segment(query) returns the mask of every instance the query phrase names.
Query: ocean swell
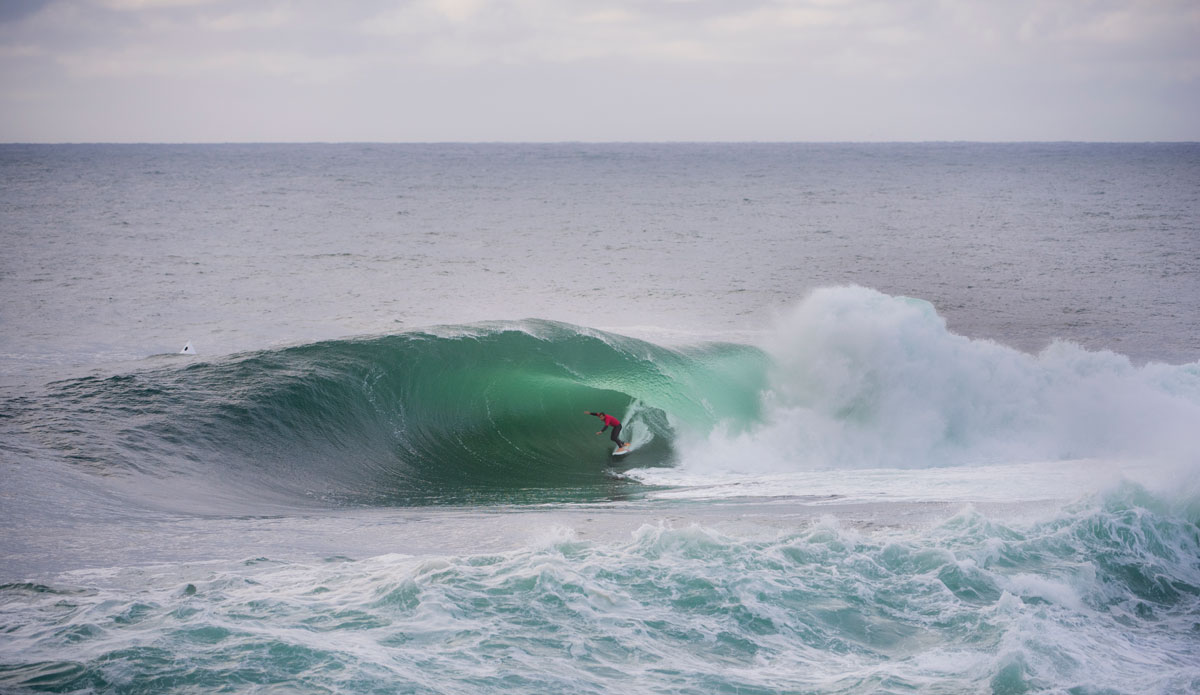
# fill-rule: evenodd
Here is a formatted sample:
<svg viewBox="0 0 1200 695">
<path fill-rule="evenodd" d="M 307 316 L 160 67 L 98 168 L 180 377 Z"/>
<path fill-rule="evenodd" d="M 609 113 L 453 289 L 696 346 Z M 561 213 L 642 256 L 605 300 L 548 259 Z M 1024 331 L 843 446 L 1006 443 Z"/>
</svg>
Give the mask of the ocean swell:
<svg viewBox="0 0 1200 695">
<path fill-rule="evenodd" d="M 613 412 L 625 422 L 624 438 L 633 440 L 637 449 L 627 460 L 639 466 L 672 462 L 676 437 L 680 431 L 706 432 L 717 422 L 750 422 L 756 418 L 765 358 L 757 348 L 712 343 L 677 351 L 634 339 L 542 320 L 454 327 L 366 339 L 323 342 L 208 361 L 179 357 L 166 366 L 105 378 L 93 377 L 52 384 L 47 406 L 26 429 L 69 461 L 104 473 L 135 472 L 160 477 L 180 476 L 223 481 L 252 495 L 267 493 L 364 504 L 480 501 L 482 496 L 511 501 L 519 490 L 575 490 L 596 484 L 609 460 L 610 442 L 593 434 L 600 424 L 583 410 Z"/>
<path fill-rule="evenodd" d="M 93 470 L 222 482 L 253 499 L 266 494 L 341 504 L 402 504 L 577 499 L 597 495 L 612 446 L 584 410 L 611 412 L 622 420 L 636 451 L 619 463 L 637 478 L 671 486 L 674 476 L 689 486 L 737 475 L 760 476 L 810 471 L 939 468 L 1089 459 L 1146 461 L 1196 477 L 1200 407 L 1200 365 L 1134 364 L 1124 356 L 1056 342 L 1037 355 L 954 334 L 928 302 L 852 287 L 818 290 L 783 317 L 759 347 L 720 342 L 676 348 L 567 324 L 535 320 L 450 327 L 371 338 L 320 342 L 209 361 L 177 356 L 141 370 L 106 378 L 92 377 L 53 384 L 21 429 L 67 461 Z"/>
</svg>

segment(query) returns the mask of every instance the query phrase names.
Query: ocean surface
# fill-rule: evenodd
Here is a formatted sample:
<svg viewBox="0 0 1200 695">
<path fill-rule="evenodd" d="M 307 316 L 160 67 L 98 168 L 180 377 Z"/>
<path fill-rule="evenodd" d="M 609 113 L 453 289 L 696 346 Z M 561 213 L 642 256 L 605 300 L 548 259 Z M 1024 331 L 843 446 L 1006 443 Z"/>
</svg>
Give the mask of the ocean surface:
<svg viewBox="0 0 1200 695">
<path fill-rule="evenodd" d="M 178 145 L 0 145 L 0 693 L 605 694 L 1200 693 L 1200 144 L 932 144 Z M 619 460 L 589 410 L 617 415 L 635 451 Z"/>
</svg>

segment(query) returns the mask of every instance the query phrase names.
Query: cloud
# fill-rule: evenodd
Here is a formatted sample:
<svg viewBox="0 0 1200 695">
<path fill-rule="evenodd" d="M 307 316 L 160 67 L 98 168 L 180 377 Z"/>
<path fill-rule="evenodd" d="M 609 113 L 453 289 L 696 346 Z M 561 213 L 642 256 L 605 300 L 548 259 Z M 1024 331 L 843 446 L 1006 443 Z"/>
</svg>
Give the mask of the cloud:
<svg viewBox="0 0 1200 695">
<path fill-rule="evenodd" d="M 437 103 L 474 112 L 471 95 L 503 89 L 524 101 L 511 104 L 513 124 L 530 122 L 530 114 L 552 112 L 574 120 L 578 137 L 604 139 L 619 124 L 623 138 L 641 123 L 705 119 L 720 125 L 723 139 L 1048 138 L 1079 137 L 1072 123 L 1137 139 L 1200 137 L 1199 126 L 1183 126 L 1200 107 L 1200 6 L 1192 0 L 598 0 L 363 0 L 348 3 L 302 0 L 54 0 L 0 4 L 0 114 L 6 109 L 5 95 L 24 95 L 18 109 L 0 117 L 0 140 L 40 127 L 33 95 L 48 95 L 45 103 L 87 114 L 85 99 L 111 99 L 116 112 L 133 90 L 162 89 L 161 110 L 192 99 L 187 90 L 221 94 L 232 122 L 244 94 L 271 93 L 297 111 L 328 112 L 323 123 L 337 122 L 332 92 L 356 118 L 370 110 L 404 109 L 414 124 L 420 98 L 430 133 L 453 121 L 462 139 L 470 139 L 470 118 L 436 114 Z M 601 106 L 623 99 L 634 119 L 615 110 L 599 116 Z M 581 110 L 565 113 L 562 90 L 570 89 Z M 1154 126 L 1159 136 L 1134 131 L 1139 120 Z M 667 125 L 647 126 L 646 132 L 671 132 Z M 246 119 L 261 118 L 262 106 Z"/>
<path fill-rule="evenodd" d="M 188 54 L 164 56 L 151 48 L 134 46 L 121 50 L 112 50 L 58 56 L 57 60 L 69 73 L 79 78 L 112 80 L 128 78 L 157 77 L 172 80 L 185 80 L 197 77 L 217 77 L 238 75 L 241 81 L 256 75 L 274 79 L 285 78 L 299 84 L 325 83 L 343 78 L 356 72 L 356 60 L 339 57 L 315 57 L 302 52 L 233 49 L 201 54 Z"/>
<path fill-rule="evenodd" d="M 264 10 L 238 11 L 202 18 L 201 23 L 205 28 L 220 32 L 238 32 L 267 29 L 274 30 L 284 28 L 296 19 L 293 13 L 281 7 L 276 7 Z"/>
<path fill-rule="evenodd" d="M 6 0 L 0 3 L 0 23 L 20 20 L 41 10 L 50 0 Z"/>
<path fill-rule="evenodd" d="M 224 2 L 226 0 L 92 0 L 96 4 L 109 10 L 132 12 L 192 7 L 217 4 Z"/>
<path fill-rule="evenodd" d="M 371 55 L 465 66 L 489 63 L 566 62 L 597 59 L 652 63 L 751 63 L 801 69 L 816 62 L 826 69 L 845 65 L 848 72 L 888 68 L 898 61 L 934 67 L 949 63 L 970 66 L 1002 51 L 1007 59 L 1038 61 L 1058 51 L 1057 60 L 1078 55 L 1089 60 L 1126 49 L 1160 53 L 1164 41 L 1194 60 L 1198 52 L 1182 43 L 1200 31 L 1200 7 L 1188 0 L 1108 0 L 1104 2 L 1040 0 L 937 2 L 933 0 L 746 0 L 679 2 L 643 2 L 636 0 L 422 0 L 327 3 L 310 0 L 262 2 L 251 5 L 225 0 L 62 0 L 50 6 L 60 10 L 29 29 L 43 39 L 70 35 L 74 41 L 58 43 L 57 51 L 122 50 L 129 42 L 156 47 L 163 55 L 230 47 L 229 34 L 242 34 L 240 52 L 252 52 L 256 44 L 281 45 L 318 55 Z"/>
</svg>

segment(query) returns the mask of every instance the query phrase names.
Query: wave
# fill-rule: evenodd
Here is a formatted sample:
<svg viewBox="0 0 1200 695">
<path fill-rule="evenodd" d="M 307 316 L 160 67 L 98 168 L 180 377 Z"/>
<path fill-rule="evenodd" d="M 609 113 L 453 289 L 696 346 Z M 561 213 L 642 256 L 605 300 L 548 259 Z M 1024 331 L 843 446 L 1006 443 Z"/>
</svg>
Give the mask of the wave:
<svg viewBox="0 0 1200 695">
<path fill-rule="evenodd" d="M 129 470 L 160 476 L 183 474 L 224 480 L 253 490 L 374 504 L 473 501 L 499 490 L 509 498 L 522 489 L 567 491 L 602 481 L 611 443 L 594 435 L 600 424 L 582 411 L 604 411 L 619 415 L 637 450 L 626 459 L 631 465 L 670 462 L 679 432 L 707 431 L 717 422 L 755 421 L 766 360 L 759 349 L 741 345 L 713 343 L 675 350 L 626 337 L 548 321 L 525 321 L 456 327 L 357 340 L 330 341 L 244 355 L 213 362 L 192 362 L 107 378 L 86 378 L 53 385 L 56 417 L 40 417 L 43 439 L 75 462 L 106 470 Z"/>
<path fill-rule="evenodd" d="M 252 493 L 369 504 L 579 499 L 612 482 L 603 475 L 611 445 L 584 410 L 611 412 L 621 418 L 636 448 L 621 468 L 674 470 L 694 481 L 707 475 L 885 468 L 917 469 L 1084 459 L 1149 458 L 1195 470 L 1200 443 L 1200 365 L 1133 364 L 1121 355 L 1056 342 L 1037 356 L 952 333 L 929 302 L 850 287 L 818 290 L 782 318 L 759 346 L 711 342 L 679 349 L 564 323 L 535 320 L 450 327 L 371 338 L 322 342 L 207 361 L 175 356 L 151 369 L 105 378 L 88 378 L 51 384 L 48 402 L 30 408 L 24 429 L 69 460 L 107 472 L 119 470 L 221 482 Z"/>
</svg>

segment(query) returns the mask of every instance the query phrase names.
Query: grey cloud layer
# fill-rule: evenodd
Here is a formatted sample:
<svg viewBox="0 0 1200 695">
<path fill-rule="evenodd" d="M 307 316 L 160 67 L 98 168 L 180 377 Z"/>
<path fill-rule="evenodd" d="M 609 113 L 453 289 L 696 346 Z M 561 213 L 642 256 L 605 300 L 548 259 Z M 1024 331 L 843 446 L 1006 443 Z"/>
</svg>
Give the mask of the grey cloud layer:
<svg viewBox="0 0 1200 695">
<path fill-rule="evenodd" d="M 7 3 L 0 17 L 0 140 L 559 140 L 1196 139 L 1200 97 L 1200 7 L 1189 0 L 942 2 L 923 0 L 694 1 L 442 0 L 338 3 L 304 0 L 246 3 L 221 0 L 54 0 Z"/>
</svg>

